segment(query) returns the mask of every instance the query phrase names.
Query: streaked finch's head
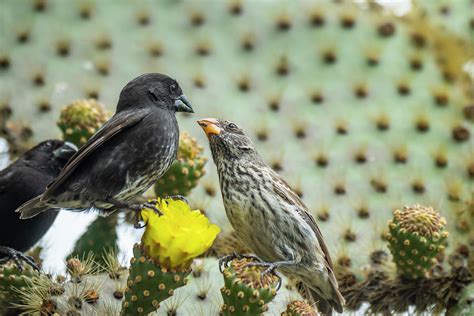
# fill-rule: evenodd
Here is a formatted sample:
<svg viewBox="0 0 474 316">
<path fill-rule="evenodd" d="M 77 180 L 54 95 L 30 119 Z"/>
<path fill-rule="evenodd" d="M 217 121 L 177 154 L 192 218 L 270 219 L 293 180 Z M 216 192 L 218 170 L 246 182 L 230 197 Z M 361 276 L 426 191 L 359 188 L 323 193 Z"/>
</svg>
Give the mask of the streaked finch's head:
<svg viewBox="0 0 474 316">
<path fill-rule="evenodd" d="M 198 123 L 207 135 L 214 160 L 216 162 L 222 159 L 229 160 L 241 159 L 250 160 L 260 160 L 259 156 L 250 138 L 245 133 L 245 132 L 234 123 L 224 120 L 212 118 L 198 120 Z"/>
</svg>

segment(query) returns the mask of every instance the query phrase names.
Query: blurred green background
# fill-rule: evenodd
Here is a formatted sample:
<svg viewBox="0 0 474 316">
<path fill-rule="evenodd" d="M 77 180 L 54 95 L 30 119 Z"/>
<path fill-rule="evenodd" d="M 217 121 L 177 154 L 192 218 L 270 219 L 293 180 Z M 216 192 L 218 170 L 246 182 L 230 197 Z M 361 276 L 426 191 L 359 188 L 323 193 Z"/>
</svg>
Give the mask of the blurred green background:
<svg viewBox="0 0 474 316">
<path fill-rule="evenodd" d="M 0 73 L 0 103 L 2 119 L 11 146 L 25 147 L 47 138 L 58 138 L 62 136 L 56 125 L 60 109 L 76 99 L 96 98 L 113 112 L 121 89 L 133 77 L 146 72 L 161 72 L 176 78 L 194 106 L 195 115 L 178 117 L 181 129 L 197 138 L 208 158 L 205 175 L 189 197 L 191 204 L 206 211 L 212 220 L 229 230 L 220 196 L 217 177 L 205 137 L 195 121 L 201 117 L 215 117 L 233 120 L 250 134 L 263 158 L 284 177 L 302 197 L 316 218 L 336 262 L 362 272 L 371 252 L 387 249 L 383 237 L 394 209 L 415 203 L 434 206 L 447 220 L 450 233 L 449 251 L 472 242 L 473 182 L 474 177 L 473 132 L 474 107 L 472 81 L 473 33 L 472 2 L 468 0 L 352 2 L 348 1 L 86 1 L 25 1 L 3 0 L 1 4 Z M 69 214 L 59 218 L 57 225 L 80 232 L 84 230 L 84 215 Z"/>
</svg>

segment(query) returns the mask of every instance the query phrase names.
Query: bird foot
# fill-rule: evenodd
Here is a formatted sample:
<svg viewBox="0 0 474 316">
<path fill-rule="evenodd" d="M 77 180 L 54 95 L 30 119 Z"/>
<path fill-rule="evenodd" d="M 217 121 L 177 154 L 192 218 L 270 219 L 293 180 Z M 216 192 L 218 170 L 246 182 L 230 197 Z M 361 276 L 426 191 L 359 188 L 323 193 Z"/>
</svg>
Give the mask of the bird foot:
<svg viewBox="0 0 474 316">
<path fill-rule="evenodd" d="M 182 195 L 170 195 L 172 196 L 167 196 L 163 198 L 166 199 L 170 199 L 183 201 L 188 204 L 189 204 L 187 198 Z"/>
<path fill-rule="evenodd" d="M 146 223 L 144 223 L 141 217 L 141 210 L 139 211 L 134 211 L 134 220 L 133 227 L 136 229 L 140 229 L 146 227 Z"/>
<path fill-rule="evenodd" d="M 134 226 L 134 228 L 139 229 L 146 227 L 146 223 L 143 222 L 141 215 L 141 211 L 144 209 L 151 209 L 160 216 L 164 214 L 156 207 L 156 200 L 152 200 L 142 204 L 138 204 L 133 206 L 132 209 L 135 213 Z"/>
<path fill-rule="evenodd" d="M 157 200 L 153 200 L 146 202 L 140 205 L 140 211 L 146 208 L 151 209 L 157 213 L 158 215 L 162 216 L 163 214 L 156 206 Z"/>
<path fill-rule="evenodd" d="M 141 216 L 141 211 L 146 208 L 154 210 L 160 216 L 164 214 L 156 207 L 156 200 L 152 200 L 141 204 L 137 203 L 130 203 L 113 200 L 108 200 L 108 202 L 114 205 L 116 209 L 124 209 L 128 211 L 132 211 L 135 213 L 134 220 L 134 228 L 140 229 L 145 227 L 146 223 L 142 224 L 143 222 Z"/>
<path fill-rule="evenodd" d="M 33 257 L 26 255 L 23 253 L 12 248 L 3 246 L 0 246 L 0 254 L 4 255 L 6 257 L 1 259 L 0 258 L 0 263 L 3 263 L 9 260 L 13 260 L 21 272 L 23 269 L 21 262 L 22 261 L 32 267 L 35 271 L 40 271 L 40 269 L 33 259 Z"/>
<path fill-rule="evenodd" d="M 258 262 L 251 262 L 246 265 L 247 268 L 252 267 L 266 267 L 266 268 L 260 275 L 262 283 L 264 278 L 266 274 L 272 274 L 278 278 L 278 282 L 277 289 L 278 291 L 281 287 L 282 281 L 281 277 L 275 270 L 280 266 L 278 262 L 267 262 L 261 261 L 260 258 Z"/>
<path fill-rule="evenodd" d="M 269 263 L 271 262 L 265 262 L 255 255 L 249 254 L 239 254 L 235 252 L 231 254 L 224 256 L 219 259 L 219 271 L 223 274 L 223 267 L 227 267 L 230 261 L 237 259 L 251 259 L 256 261 L 250 262 L 246 264 L 246 267 L 259 266 L 267 268 L 260 275 L 262 282 L 266 274 L 271 274 L 275 275 L 278 279 L 278 284 L 276 289 L 279 290 L 281 287 L 282 281 L 281 277 L 275 270 L 280 266 L 279 262 Z M 281 265 L 285 265 L 286 262 L 282 262 Z"/>
<path fill-rule="evenodd" d="M 232 253 L 232 254 L 224 256 L 219 259 L 219 269 L 222 274 L 223 270 L 223 267 L 227 267 L 229 262 L 235 259 L 243 259 L 243 258 L 256 260 L 260 262 L 261 261 L 263 261 L 261 259 L 254 255 L 248 254 L 249 255 L 243 254 L 239 254 L 235 252 Z"/>
<path fill-rule="evenodd" d="M 262 274 L 266 274 L 273 273 L 278 266 L 276 263 L 264 262 L 251 262 L 247 264 L 246 267 L 266 267 L 267 269 L 262 272 Z"/>
<path fill-rule="evenodd" d="M 227 267 L 229 262 L 237 258 L 239 258 L 239 256 L 238 254 L 234 252 L 233 254 L 227 255 L 220 258 L 219 258 L 218 262 L 219 266 L 219 270 L 222 274 L 223 272 L 223 267 Z"/>
</svg>

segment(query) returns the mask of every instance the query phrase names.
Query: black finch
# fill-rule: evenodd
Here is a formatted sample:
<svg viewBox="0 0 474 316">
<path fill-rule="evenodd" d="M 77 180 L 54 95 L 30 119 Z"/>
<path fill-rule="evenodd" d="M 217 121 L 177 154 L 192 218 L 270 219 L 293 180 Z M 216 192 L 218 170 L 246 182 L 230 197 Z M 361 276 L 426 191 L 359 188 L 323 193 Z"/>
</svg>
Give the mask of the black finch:
<svg viewBox="0 0 474 316">
<path fill-rule="evenodd" d="M 104 214 L 120 209 L 138 211 L 144 206 L 137 202 L 137 198 L 156 182 L 168 169 L 176 158 L 179 139 L 179 130 L 175 112 L 193 112 L 191 105 L 175 80 L 163 74 L 150 73 L 141 75 L 128 83 L 121 91 L 115 114 L 79 150 L 71 159 L 57 178 L 50 184 L 42 195 L 26 203 L 17 210 L 23 219 L 33 217 L 49 208 L 62 208 L 76 210 L 95 209 Z"/>
<path fill-rule="evenodd" d="M 263 262 L 259 264 L 272 269 L 276 268 L 286 275 L 294 277 L 303 283 L 303 294 L 309 299 L 317 302 L 320 312 L 325 315 L 331 313 L 333 308 L 340 314 L 343 310 L 344 300 L 338 289 L 338 285 L 334 274 L 331 258 L 320 231 L 315 221 L 300 198 L 291 189 L 286 182 L 263 161 L 250 139 L 236 124 L 224 120 L 205 119 L 197 121 L 208 137 L 213 158 L 217 168 L 224 205 L 227 216 L 237 235 Z"/>
<path fill-rule="evenodd" d="M 23 257 L 15 251 L 23 252 L 29 249 L 41 239 L 53 223 L 58 213 L 53 210 L 48 210 L 33 219 L 21 220 L 15 210 L 21 205 L 31 199 L 43 193 L 48 183 L 58 176 L 61 170 L 77 149 L 74 145 L 58 140 L 49 140 L 41 143 L 28 151 L 9 166 L 0 172 L 0 200 L 1 210 L 0 233 L 0 256 L 13 257 L 17 256 Z"/>
</svg>

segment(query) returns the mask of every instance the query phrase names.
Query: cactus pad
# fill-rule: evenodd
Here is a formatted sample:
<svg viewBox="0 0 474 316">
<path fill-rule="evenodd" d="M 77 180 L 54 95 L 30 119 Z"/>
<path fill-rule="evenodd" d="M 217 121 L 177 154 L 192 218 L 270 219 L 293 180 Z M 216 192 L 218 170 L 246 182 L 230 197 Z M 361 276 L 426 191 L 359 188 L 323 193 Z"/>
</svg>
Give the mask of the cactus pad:
<svg viewBox="0 0 474 316">
<path fill-rule="evenodd" d="M 185 196 L 189 194 L 193 188 L 197 185 L 198 181 L 205 173 L 204 167 L 208 158 L 203 157 L 203 148 L 197 142 L 195 138 L 184 132 L 180 136 L 177 158 L 170 168 L 161 178 L 154 187 L 156 195 L 162 197 L 174 195 L 180 195 Z"/>
<path fill-rule="evenodd" d="M 134 256 L 131 260 L 131 262 L 123 306 L 122 315 L 145 315 L 158 309 L 161 302 L 173 295 L 174 291 L 178 288 L 186 284 L 186 278 L 189 274 L 191 270 L 169 270 L 159 266 L 150 258 L 146 258 L 143 251 L 139 245 L 134 245 Z"/>
<path fill-rule="evenodd" d="M 224 267 L 223 274 L 225 284 L 221 291 L 224 302 L 221 311 L 223 315 L 260 315 L 268 310 L 268 303 L 271 302 L 276 295 L 280 280 L 275 274 L 271 273 L 262 275 L 266 268 L 257 266 L 251 267 L 246 267 L 250 263 L 257 260 L 246 258 L 234 259 Z"/>
<path fill-rule="evenodd" d="M 444 229 L 447 221 L 442 217 L 432 208 L 418 205 L 414 206 L 395 211 L 393 220 L 389 224 L 389 233 L 387 237 L 392 254 L 400 274 L 407 278 L 414 279 L 427 276 L 429 271 L 437 262 L 436 257 L 444 252 L 446 240 L 448 233 Z"/>
<path fill-rule="evenodd" d="M 99 263 L 104 263 L 104 256 L 105 252 L 111 249 L 115 249 L 117 246 L 117 240 L 118 238 L 116 228 L 118 221 L 118 216 L 116 212 L 105 217 L 99 216 L 90 224 L 85 232 L 75 243 L 74 248 L 69 257 L 76 256 L 81 257 L 91 252 L 95 255 L 96 259 Z"/>
<path fill-rule="evenodd" d="M 99 129 L 108 118 L 109 116 L 103 105 L 94 99 L 87 100 L 77 100 L 64 107 L 61 111 L 59 121 L 56 123 L 63 133 L 63 139 L 66 141 L 70 141 L 79 147 L 85 144 L 90 137 Z"/>
<path fill-rule="evenodd" d="M 292 302 L 288 303 L 286 311 L 285 311 L 280 315 L 283 316 L 317 316 L 318 314 L 314 309 L 314 308 L 307 303 L 303 301 L 290 301 Z"/>
<path fill-rule="evenodd" d="M 18 301 L 18 293 L 14 289 L 24 290 L 28 285 L 28 280 L 35 276 L 38 276 L 38 272 L 34 271 L 30 266 L 27 266 L 22 270 L 19 269 L 14 262 L 10 261 L 5 264 L 0 266 L 0 300 L 2 303 L 0 308 L 0 312 L 2 312 L 4 308 L 8 307 L 12 303 Z"/>
</svg>

